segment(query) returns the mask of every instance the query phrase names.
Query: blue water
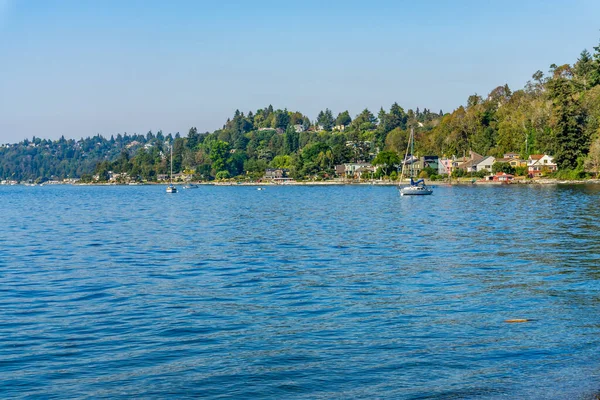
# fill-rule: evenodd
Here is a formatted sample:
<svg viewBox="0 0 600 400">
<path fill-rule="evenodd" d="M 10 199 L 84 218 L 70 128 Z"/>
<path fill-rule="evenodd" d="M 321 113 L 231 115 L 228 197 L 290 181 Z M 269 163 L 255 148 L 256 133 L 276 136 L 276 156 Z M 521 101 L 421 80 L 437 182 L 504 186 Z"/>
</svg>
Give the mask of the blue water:
<svg viewBox="0 0 600 400">
<path fill-rule="evenodd" d="M 589 399 L 600 391 L 600 186 L 576 186 L 440 187 L 429 197 L 400 197 L 394 187 L 269 187 L 261 192 L 252 187 L 208 187 L 167 195 L 162 186 L 126 187 L 0 187 L 0 398 L 218 398 Z M 528 323 L 510 324 L 505 319 L 528 318 Z"/>
</svg>

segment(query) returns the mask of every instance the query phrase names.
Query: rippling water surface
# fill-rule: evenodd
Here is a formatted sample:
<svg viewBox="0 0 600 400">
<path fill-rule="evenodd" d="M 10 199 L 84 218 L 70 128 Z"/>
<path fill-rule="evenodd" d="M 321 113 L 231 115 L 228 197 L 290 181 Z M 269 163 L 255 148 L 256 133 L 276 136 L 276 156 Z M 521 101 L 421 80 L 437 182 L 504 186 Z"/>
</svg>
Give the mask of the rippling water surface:
<svg viewBox="0 0 600 400">
<path fill-rule="evenodd" d="M 469 399 L 523 398 L 564 399 L 591 398 L 600 390 L 600 188 L 595 186 L 439 187 L 432 197 L 401 198 L 394 187 L 269 187 L 261 192 L 252 187 L 208 187 L 167 195 L 161 186 L 129 187 L 57 187 L 0 187 L 0 394 L 1 398 L 174 398 L 191 397 Z M 509 324 L 505 319 L 528 318 L 529 323 Z"/>
</svg>

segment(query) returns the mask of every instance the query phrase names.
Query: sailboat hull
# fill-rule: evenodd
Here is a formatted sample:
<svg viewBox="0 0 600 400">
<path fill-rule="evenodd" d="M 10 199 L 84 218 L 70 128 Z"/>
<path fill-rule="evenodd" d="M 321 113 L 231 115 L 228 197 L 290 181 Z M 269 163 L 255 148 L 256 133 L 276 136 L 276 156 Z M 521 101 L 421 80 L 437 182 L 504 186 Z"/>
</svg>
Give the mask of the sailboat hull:
<svg viewBox="0 0 600 400">
<path fill-rule="evenodd" d="M 424 187 L 408 186 L 410 187 L 406 187 L 400 188 L 400 195 L 403 196 L 416 196 L 431 195 L 434 191 L 425 187 Z"/>
</svg>

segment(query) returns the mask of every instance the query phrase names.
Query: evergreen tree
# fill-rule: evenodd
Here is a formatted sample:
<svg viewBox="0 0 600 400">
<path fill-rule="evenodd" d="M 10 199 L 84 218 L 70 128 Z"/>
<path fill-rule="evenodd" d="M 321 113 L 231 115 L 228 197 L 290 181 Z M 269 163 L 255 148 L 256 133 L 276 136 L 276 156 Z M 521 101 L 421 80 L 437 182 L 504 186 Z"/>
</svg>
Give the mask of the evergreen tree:
<svg viewBox="0 0 600 400">
<path fill-rule="evenodd" d="M 347 110 L 338 114 L 338 115 L 335 121 L 335 124 L 339 126 L 348 126 L 352 122 L 352 118 Z"/>
<path fill-rule="evenodd" d="M 322 126 L 325 131 L 330 131 L 332 128 L 335 121 L 331 110 L 327 108 L 324 112 L 322 110 L 319 114 L 317 118 L 317 123 Z"/>
<path fill-rule="evenodd" d="M 556 147 L 555 161 L 560 169 L 576 169 L 578 158 L 587 154 L 588 138 L 584 135 L 583 124 L 584 115 L 577 99 L 575 86 L 572 80 L 573 77 L 571 68 L 567 65 L 554 68 L 554 76 L 548 83 L 549 94 L 553 102 L 553 124 Z"/>
<path fill-rule="evenodd" d="M 582 87 L 584 91 L 588 90 L 590 84 L 593 80 L 592 75 L 593 74 L 595 65 L 590 53 L 586 50 L 583 50 L 581 53 L 579 58 L 574 66 L 574 74 L 577 81 Z"/>
</svg>

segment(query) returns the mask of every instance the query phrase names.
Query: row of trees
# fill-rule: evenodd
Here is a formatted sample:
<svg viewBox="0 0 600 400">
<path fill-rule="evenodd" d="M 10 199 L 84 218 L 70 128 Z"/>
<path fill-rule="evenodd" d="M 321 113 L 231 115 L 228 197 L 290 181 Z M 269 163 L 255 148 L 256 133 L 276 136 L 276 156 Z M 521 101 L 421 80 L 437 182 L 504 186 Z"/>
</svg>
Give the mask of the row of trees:
<svg viewBox="0 0 600 400">
<path fill-rule="evenodd" d="M 500 157 L 507 152 L 519 152 L 524 157 L 537 153 L 553 154 L 561 170 L 600 170 L 600 45 L 591 53 L 585 49 L 573 65 L 551 65 L 548 75 L 538 70 L 524 88 L 514 91 L 506 85 L 498 86 L 485 97 L 475 94 L 469 97 L 466 104 L 447 114 L 418 109 L 406 111 L 395 102 L 386 110 L 381 108 L 376 114 L 367 109 L 352 117 L 347 110 L 335 114 L 329 109 L 322 110 L 313 122 L 301 112 L 276 109 L 270 106 L 246 114 L 237 110 L 222 128 L 210 133 L 201 133 L 192 127 L 184 137 L 149 132 L 145 135 L 119 135 L 106 139 L 98 135 L 88 139 L 51 141 L 38 139 L 0 148 L 0 177 L 20 180 L 53 177 L 62 178 L 96 174 L 103 178 L 109 171 L 126 173 L 141 179 L 154 180 L 160 174 L 166 173 L 169 162 L 168 146 L 173 145 L 173 161 L 175 172 L 188 171 L 201 180 L 244 175 L 253 178 L 261 176 L 268 167 L 289 169 L 295 178 L 319 175 L 324 177 L 331 176 L 335 165 L 353 161 L 374 162 L 396 160 L 404 153 L 411 127 L 415 129 L 417 153 L 421 155 L 461 156 L 471 150 L 481 154 Z M 386 166 L 384 174 L 392 174 Z"/>
</svg>

